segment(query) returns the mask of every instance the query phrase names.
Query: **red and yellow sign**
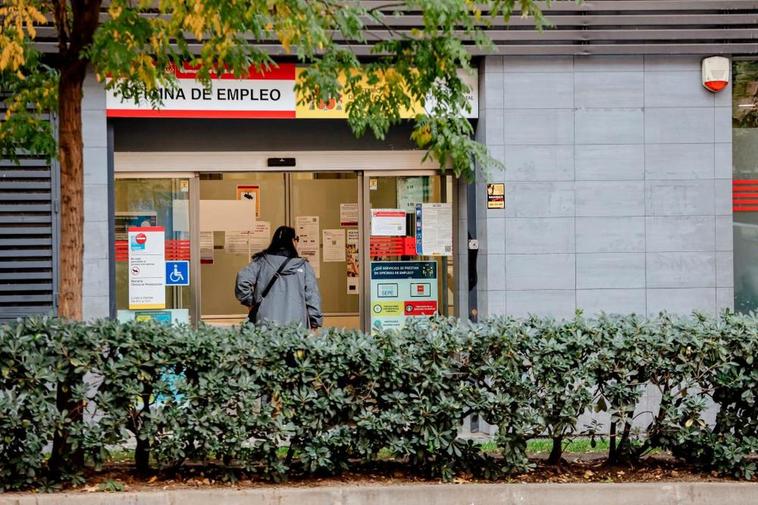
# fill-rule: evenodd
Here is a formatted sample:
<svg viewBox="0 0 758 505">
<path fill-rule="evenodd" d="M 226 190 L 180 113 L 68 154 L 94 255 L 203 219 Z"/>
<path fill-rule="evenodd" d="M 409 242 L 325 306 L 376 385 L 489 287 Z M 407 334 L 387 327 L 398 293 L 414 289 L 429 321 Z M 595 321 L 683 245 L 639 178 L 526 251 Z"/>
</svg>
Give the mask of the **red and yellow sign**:
<svg viewBox="0 0 758 505">
<path fill-rule="evenodd" d="M 346 96 L 324 102 L 298 104 L 295 84 L 304 70 L 290 63 L 282 63 L 268 71 L 260 72 L 251 67 L 249 73 L 240 79 L 230 74 L 221 74 L 212 79 L 210 87 L 206 88 L 195 79 L 197 73 L 189 66 L 170 68 L 177 80 L 177 86 L 173 88 L 158 88 L 154 93 L 161 103 L 160 107 L 154 108 L 147 97 L 117 96 L 113 90 L 108 90 L 106 97 L 106 113 L 108 117 L 173 118 L 301 119 L 347 119 Z M 477 77 L 461 73 L 461 77 L 472 90 L 468 98 L 472 109 L 467 117 L 477 118 L 478 106 Z M 418 104 L 401 113 L 401 117 L 412 118 L 424 109 Z"/>
</svg>

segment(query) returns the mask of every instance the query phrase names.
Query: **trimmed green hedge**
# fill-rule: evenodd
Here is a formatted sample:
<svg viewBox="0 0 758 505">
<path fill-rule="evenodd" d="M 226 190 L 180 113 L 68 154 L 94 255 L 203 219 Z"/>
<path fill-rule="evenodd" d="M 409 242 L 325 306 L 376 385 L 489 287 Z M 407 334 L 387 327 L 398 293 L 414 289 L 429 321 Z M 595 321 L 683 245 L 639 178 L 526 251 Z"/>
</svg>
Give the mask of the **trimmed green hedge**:
<svg viewBox="0 0 758 505">
<path fill-rule="evenodd" d="M 611 433 L 610 461 L 614 463 L 634 462 L 653 449 L 662 449 L 690 462 L 743 478 L 752 479 L 758 447 L 758 364 L 758 317 L 725 313 L 718 318 L 660 316 L 651 320 L 635 316 L 586 319 L 579 314 L 572 320 L 494 318 L 478 324 L 443 318 L 415 319 L 402 331 L 367 335 L 354 331 L 329 329 L 315 335 L 297 327 L 193 328 L 106 321 L 88 324 L 49 319 L 28 319 L 0 327 L 0 489 L 28 488 L 77 478 L 85 466 L 97 467 L 108 459 L 110 450 L 135 442 L 135 467 L 141 472 L 178 467 L 188 462 L 209 463 L 277 480 L 300 473 L 333 473 L 377 457 L 380 450 L 429 475 L 450 478 L 463 470 L 488 479 L 528 470 L 527 440 L 547 436 L 555 441 L 551 459 L 559 463 L 564 440 L 576 435 L 595 436 L 602 430 Z M 498 428 L 495 453 L 457 436 L 463 419 L 474 412 Z M 640 416 L 644 430 L 632 425 L 642 394 L 652 384 L 662 396 L 661 409 Z M 592 411 L 609 415 L 610 424 L 579 426 L 578 416 Z M 715 401 L 720 407 L 714 426 L 703 421 L 704 408 Z"/>
</svg>

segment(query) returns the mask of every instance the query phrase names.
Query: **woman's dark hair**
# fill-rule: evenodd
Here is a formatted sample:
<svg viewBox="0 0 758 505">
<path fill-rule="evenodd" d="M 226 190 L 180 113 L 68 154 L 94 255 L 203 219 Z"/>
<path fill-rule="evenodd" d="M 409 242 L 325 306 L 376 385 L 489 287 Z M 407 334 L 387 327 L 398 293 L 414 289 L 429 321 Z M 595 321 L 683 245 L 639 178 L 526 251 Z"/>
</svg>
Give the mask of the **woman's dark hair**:
<svg viewBox="0 0 758 505">
<path fill-rule="evenodd" d="M 281 226 L 276 229 L 269 247 L 253 256 L 255 257 L 259 257 L 265 254 L 285 255 L 294 258 L 299 257 L 297 250 L 295 246 L 295 242 L 298 238 L 294 228 L 287 226 Z"/>
</svg>

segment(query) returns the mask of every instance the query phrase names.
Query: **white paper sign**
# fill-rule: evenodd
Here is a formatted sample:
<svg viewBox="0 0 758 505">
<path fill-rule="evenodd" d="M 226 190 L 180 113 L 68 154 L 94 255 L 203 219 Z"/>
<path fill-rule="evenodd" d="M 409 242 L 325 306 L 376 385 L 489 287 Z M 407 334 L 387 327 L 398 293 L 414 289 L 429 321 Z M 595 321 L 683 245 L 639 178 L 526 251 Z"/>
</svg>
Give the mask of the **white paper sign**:
<svg viewBox="0 0 758 505">
<path fill-rule="evenodd" d="M 201 231 L 200 234 L 200 251 L 201 263 L 212 264 L 214 260 L 214 232 L 210 231 Z"/>
<path fill-rule="evenodd" d="M 200 200 L 200 231 L 246 231 L 254 229 L 255 219 L 255 201 L 246 199 L 244 200 Z"/>
<path fill-rule="evenodd" d="M 246 231 L 226 231 L 225 236 L 224 250 L 228 254 L 243 255 L 247 256 L 251 255 L 250 240 L 251 233 Z"/>
<path fill-rule="evenodd" d="M 296 228 L 299 239 L 297 248 L 300 255 L 308 260 L 315 273 L 316 277 L 320 279 L 320 247 L 319 224 L 319 216 L 296 216 Z"/>
<path fill-rule="evenodd" d="M 346 252 L 345 229 L 326 229 L 322 231 L 323 237 L 323 262 L 346 262 Z"/>
<path fill-rule="evenodd" d="M 453 233 L 452 218 L 452 207 L 450 203 L 425 203 L 421 205 L 422 217 L 422 236 L 422 249 L 423 255 L 430 256 L 452 256 L 452 237 Z"/>
<path fill-rule="evenodd" d="M 174 200 L 173 205 L 172 218 L 173 232 L 190 232 L 189 219 L 189 200 Z"/>
<path fill-rule="evenodd" d="M 250 247 L 252 255 L 265 249 L 269 246 L 271 238 L 270 222 L 264 221 L 256 221 L 254 231 L 250 238 Z"/>
<path fill-rule="evenodd" d="M 347 227 L 354 226 L 358 226 L 358 215 L 359 211 L 357 203 L 340 203 L 340 226 Z"/>
<path fill-rule="evenodd" d="M 129 309 L 165 309 L 165 235 L 164 228 L 160 226 L 153 227 L 129 227 L 128 232 L 128 249 Z"/>
<path fill-rule="evenodd" d="M 371 209 L 371 234 L 374 236 L 406 236 L 406 212 L 401 209 Z"/>
</svg>

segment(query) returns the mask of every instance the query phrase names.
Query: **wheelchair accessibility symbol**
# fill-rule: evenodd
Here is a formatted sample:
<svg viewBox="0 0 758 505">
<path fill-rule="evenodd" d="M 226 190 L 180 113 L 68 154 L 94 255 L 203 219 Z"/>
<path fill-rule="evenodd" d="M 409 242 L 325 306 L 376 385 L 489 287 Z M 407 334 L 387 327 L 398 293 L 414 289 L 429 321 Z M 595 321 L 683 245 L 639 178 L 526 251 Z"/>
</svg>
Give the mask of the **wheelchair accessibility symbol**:
<svg viewBox="0 0 758 505">
<path fill-rule="evenodd" d="M 189 261 L 165 261 L 166 269 L 165 284 L 168 286 L 189 286 Z"/>
</svg>

